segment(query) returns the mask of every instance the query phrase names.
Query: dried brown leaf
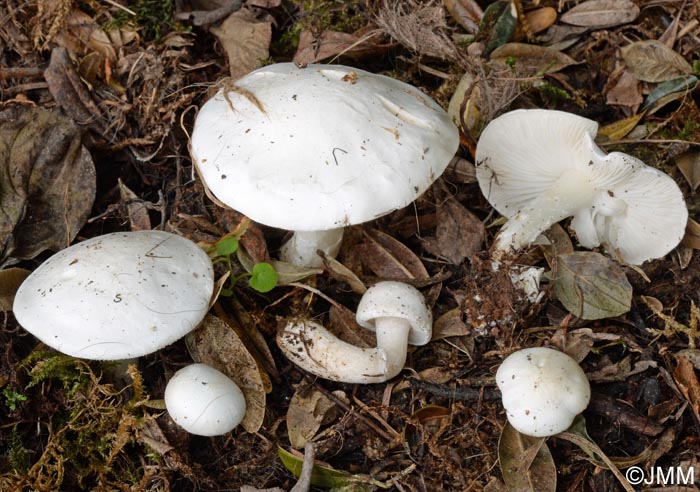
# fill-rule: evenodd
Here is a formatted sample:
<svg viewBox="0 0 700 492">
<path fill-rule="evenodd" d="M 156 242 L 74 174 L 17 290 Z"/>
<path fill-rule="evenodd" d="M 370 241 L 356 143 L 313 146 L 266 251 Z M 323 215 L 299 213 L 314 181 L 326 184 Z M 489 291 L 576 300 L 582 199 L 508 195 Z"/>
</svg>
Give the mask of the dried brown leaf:
<svg viewBox="0 0 700 492">
<path fill-rule="evenodd" d="M 334 419 L 335 403 L 312 386 L 302 382 L 297 388 L 290 402 L 287 412 L 287 426 L 290 443 L 293 448 L 300 449 L 314 436 L 324 422 Z"/>
<path fill-rule="evenodd" d="M 378 46 L 369 42 L 369 37 L 362 38 L 354 34 L 345 33 L 336 31 L 324 31 L 316 37 L 311 31 L 303 30 L 300 35 L 298 48 L 293 58 L 294 63 L 300 66 L 304 66 L 310 63 L 315 63 L 338 55 L 359 56 L 364 56 L 384 49 L 384 46 Z"/>
<path fill-rule="evenodd" d="M 643 101 L 643 97 L 640 88 L 640 81 L 627 69 L 619 71 L 618 75 L 612 75 L 605 88 L 607 104 L 621 106 L 629 108 L 635 112 L 641 105 Z"/>
<path fill-rule="evenodd" d="M 81 142 L 83 130 L 58 111 L 51 111 L 23 106 L 11 108 L 0 113 L 0 264 L 4 258 L 30 259 L 46 249 L 59 250 L 68 246 L 86 221 L 94 200 L 96 187 L 96 177 L 92 158 Z"/>
<path fill-rule="evenodd" d="M 32 272 L 21 268 L 9 268 L 0 270 L 0 311 L 11 311 L 16 291 L 24 280 Z"/>
<path fill-rule="evenodd" d="M 326 327 L 328 330 L 341 340 L 356 346 L 364 348 L 376 347 L 376 337 L 374 332 L 363 328 L 357 323 L 355 313 L 341 304 L 337 305 L 332 305 L 329 312 L 329 321 Z"/>
<path fill-rule="evenodd" d="M 459 308 L 455 308 L 440 316 L 434 323 L 432 340 L 434 341 L 443 338 L 457 336 L 466 336 L 471 335 L 471 330 L 462 318 L 462 310 Z"/>
<path fill-rule="evenodd" d="M 681 244 L 685 246 L 696 250 L 700 250 L 700 224 L 693 219 L 688 217 L 685 234 Z"/>
<path fill-rule="evenodd" d="M 256 432 L 261 428 L 265 412 L 265 404 L 266 396 L 261 372 L 254 358 L 233 329 L 222 320 L 212 315 L 207 315 L 198 329 L 187 335 L 186 339 L 187 345 L 193 360 L 207 364 L 222 372 L 236 383 L 244 394 L 246 402 L 246 413 L 241 425 L 247 432 Z"/>
<path fill-rule="evenodd" d="M 632 297 L 632 287 L 622 269 L 612 260 L 598 253 L 592 252 L 576 252 L 557 256 L 556 263 L 556 272 L 552 282 L 555 295 L 572 314 L 583 319 L 598 319 L 618 316 L 630 310 Z"/>
<path fill-rule="evenodd" d="M 580 63 L 571 57 L 557 50 L 540 46 L 523 43 L 507 43 L 494 50 L 491 54 L 490 59 L 496 66 L 501 68 L 512 65 L 514 69 L 519 75 L 526 76 L 531 76 L 557 72 L 569 66 Z"/>
<path fill-rule="evenodd" d="M 470 34 L 476 34 L 479 30 L 479 24 L 483 16 L 483 11 L 475 0 L 444 0 L 443 3 L 446 9 L 454 20 L 458 23 Z"/>
<path fill-rule="evenodd" d="M 530 437 L 517 432 L 510 424 L 506 422 L 499 439 L 498 449 L 499 461 L 504 480 L 510 492 L 542 492 L 555 491 L 557 472 L 555 464 L 544 438 Z"/>
<path fill-rule="evenodd" d="M 692 73 L 692 67 L 683 57 L 665 44 L 656 40 L 646 40 L 635 42 L 622 48 L 621 53 L 626 64 L 638 80 L 655 83 L 671 80 Z"/>
<path fill-rule="evenodd" d="M 525 24 L 530 34 L 536 34 L 546 30 L 556 22 L 557 17 L 557 13 L 555 9 L 551 7 L 544 7 L 529 12 L 525 14 Z"/>
<path fill-rule="evenodd" d="M 600 29 L 603 28 L 616 26 L 634 21 L 638 17 L 640 10 L 638 6 L 631 0 L 588 0 L 577 5 L 562 15 L 560 20 L 565 23 L 574 25 Z"/>
<path fill-rule="evenodd" d="M 219 39 L 227 54 L 231 76 L 234 81 L 261 66 L 269 57 L 269 49 L 272 33 L 272 21 L 259 21 L 250 9 L 244 8 L 232 14 L 218 27 L 212 27 L 211 30 Z"/>
<path fill-rule="evenodd" d="M 679 155 L 676 159 L 676 164 L 681 172 L 688 182 L 693 190 L 696 190 L 700 184 L 700 152 L 692 150 Z"/>
<path fill-rule="evenodd" d="M 686 356 L 677 356 L 677 365 L 673 375 L 675 381 L 679 389 L 690 405 L 695 417 L 696 421 L 700 421 L 700 382 L 697 377 L 693 364 Z"/>
<path fill-rule="evenodd" d="M 140 201 L 137 195 L 122 182 L 121 178 L 118 178 L 118 185 L 122 201 L 127 203 L 127 209 L 132 232 L 133 231 L 146 230 L 150 230 L 152 229 L 147 207 L 142 203 L 137 203 Z"/>
</svg>

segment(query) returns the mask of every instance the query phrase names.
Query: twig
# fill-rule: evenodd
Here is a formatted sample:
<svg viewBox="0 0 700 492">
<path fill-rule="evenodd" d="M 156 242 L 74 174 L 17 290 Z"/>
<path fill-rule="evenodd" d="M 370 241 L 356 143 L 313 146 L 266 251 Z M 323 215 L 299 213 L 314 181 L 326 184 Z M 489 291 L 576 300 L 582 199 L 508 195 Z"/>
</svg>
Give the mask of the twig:
<svg viewBox="0 0 700 492">
<path fill-rule="evenodd" d="M 481 400 L 496 400 L 501 398 L 500 392 L 494 389 L 490 388 L 475 389 L 470 387 L 451 387 L 428 382 L 412 378 L 407 379 L 411 385 L 417 388 L 435 395 L 446 397 L 451 399 L 469 402 L 473 402 Z"/>
<path fill-rule="evenodd" d="M 693 146 L 700 146 L 700 142 L 689 141 L 685 140 L 673 139 L 622 139 L 608 142 L 596 143 L 601 147 L 606 147 L 621 144 L 643 144 L 647 143 L 656 144 L 670 144 L 672 143 L 685 144 Z"/>
<path fill-rule="evenodd" d="M 8 79 L 13 78 L 35 78 L 43 76 L 43 69 L 34 67 L 4 67 L 0 69 L 0 80 Z"/>
<path fill-rule="evenodd" d="M 206 11 L 202 10 L 200 11 L 182 12 L 175 15 L 175 20 L 186 21 L 191 21 L 193 25 L 198 26 L 215 23 L 241 8 L 243 1 L 241 0 L 232 0 L 227 4 L 214 10 Z"/>
</svg>

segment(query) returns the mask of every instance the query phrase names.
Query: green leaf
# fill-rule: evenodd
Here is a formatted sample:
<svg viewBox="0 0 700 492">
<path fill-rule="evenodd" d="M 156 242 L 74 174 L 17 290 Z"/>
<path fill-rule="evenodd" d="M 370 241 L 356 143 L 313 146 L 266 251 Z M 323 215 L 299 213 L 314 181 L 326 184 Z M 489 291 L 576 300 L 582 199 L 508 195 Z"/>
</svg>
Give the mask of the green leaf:
<svg viewBox="0 0 700 492">
<path fill-rule="evenodd" d="M 505 3 L 503 10 L 493 26 L 493 32 L 484 50 L 483 56 L 487 56 L 497 48 L 507 43 L 511 38 L 515 30 L 518 19 L 517 9 L 513 0 L 508 2 L 497 2 L 500 3 Z M 494 8 L 499 8 L 500 6 Z"/>
<path fill-rule="evenodd" d="M 311 478 L 311 484 L 321 488 L 342 487 L 352 483 L 352 477 L 349 473 L 318 465 L 314 465 Z M 278 454 L 283 464 L 295 477 L 299 477 L 302 467 L 303 459 L 292 454 L 278 446 Z"/>
<path fill-rule="evenodd" d="M 612 260 L 598 253 L 592 252 L 576 252 L 557 256 L 556 265 L 556 273 L 553 280 L 553 288 L 556 296 L 566 309 L 576 316 L 583 319 L 592 320 L 618 316 L 628 311 L 631 307 L 632 293 L 632 287 L 624 273 L 618 264 Z"/>
<path fill-rule="evenodd" d="M 262 293 L 268 292 L 276 287 L 278 282 L 278 274 L 272 265 L 266 262 L 262 262 L 254 265 L 251 278 L 249 280 L 249 285 L 254 289 Z"/>
<path fill-rule="evenodd" d="M 277 285 L 287 285 L 293 282 L 299 281 L 310 276 L 323 273 L 323 269 L 299 266 L 276 260 L 272 260 L 272 265 L 278 276 Z M 237 258 L 241 265 L 247 272 L 252 274 L 255 266 L 252 258 L 242 247 L 236 252 Z"/>
<path fill-rule="evenodd" d="M 661 83 L 649 93 L 642 107 L 642 111 L 655 105 L 654 111 L 655 110 L 679 96 L 683 94 L 676 94 L 682 92 L 693 91 L 698 81 L 697 77 L 693 75 L 686 76 L 674 79 Z M 672 95 L 676 96 L 669 99 L 665 99 Z M 658 101 L 660 103 L 655 106 Z"/>
<path fill-rule="evenodd" d="M 216 252 L 218 256 L 228 256 L 235 253 L 239 247 L 239 242 L 237 238 L 232 236 L 228 236 L 230 237 L 225 237 L 215 243 Z"/>
<path fill-rule="evenodd" d="M 515 430 L 510 424 L 506 423 L 501 434 L 498 445 L 499 461 L 504 481 L 508 488 L 509 492 L 555 492 L 557 471 L 551 454 L 547 446 L 544 438 L 538 438 L 524 435 Z"/>
</svg>

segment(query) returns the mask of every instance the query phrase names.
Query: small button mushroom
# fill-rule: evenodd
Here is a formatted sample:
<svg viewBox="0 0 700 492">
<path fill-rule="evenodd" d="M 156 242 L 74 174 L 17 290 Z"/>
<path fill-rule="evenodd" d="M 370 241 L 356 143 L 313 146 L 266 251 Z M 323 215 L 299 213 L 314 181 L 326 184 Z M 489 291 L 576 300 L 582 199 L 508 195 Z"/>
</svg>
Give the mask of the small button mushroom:
<svg viewBox="0 0 700 492">
<path fill-rule="evenodd" d="M 323 378 L 342 382 L 366 384 L 384 382 L 396 376 L 402 369 L 405 363 L 408 344 L 423 345 L 429 342 L 432 335 L 432 316 L 421 293 L 409 284 L 393 281 L 378 282 L 364 293 L 357 310 L 356 319 L 361 326 L 376 332 L 377 348 L 361 348 L 340 340 L 318 323 L 308 320 L 297 320 L 289 322 L 277 337 L 278 344 L 287 357 L 305 370 Z"/>
<path fill-rule="evenodd" d="M 345 226 L 366 222 L 408 205 L 426 190 L 444 171 L 459 146 L 458 130 L 445 111 L 425 94 L 410 85 L 392 78 L 341 65 L 309 65 L 302 69 L 292 63 L 279 63 L 263 67 L 235 81 L 235 87 L 221 90 L 200 108 L 193 130 L 190 151 L 199 176 L 214 196 L 222 203 L 267 226 L 297 231 L 279 252 L 284 261 L 306 266 L 322 266 L 322 260 L 316 253 L 319 248 L 332 257 L 339 251 Z"/>
<path fill-rule="evenodd" d="M 605 154 L 593 141 L 598 129 L 596 122 L 566 112 L 536 109 L 511 111 L 491 121 L 481 134 L 476 150 L 477 177 L 482 192 L 496 210 L 509 219 L 499 232 L 494 245 L 493 255 L 497 260 L 531 243 L 552 225 L 568 217 L 573 217 L 571 224 L 582 246 L 591 248 L 603 245 L 610 254 L 630 264 L 640 264 L 648 260 L 661 257 L 676 247 L 684 235 L 688 214 L 682 192 L 671 177 L 633 157 L 619 152 Z"/>
<path fill-rule="evenodd" d="M 502 401 L 510 424 L 520 433 L 536 437 L 550 436 L 564 431 L 571 425 L 575 417 L 587 408 L 590 398 L 590 385 L 583 371 L 574 359 L 563 353 L 549 348 L 539 347 L 520 350 L 510 355 L 503 361 L 496 374 L 496 382 L 502 394 Z"/>
<path fill-rule="evenodd" d="M 98 360 L 119 360 L 139 357 L 156 351 L 174 342 L 196 328 L 207 312 L 214 287 L 213 265 L 207 254 L 192 241 L 171 233 L 160 231 L 115 232 L 95 237 L 71 246 L 55 254 L 38 267 L 20 286 L 14 300 L 13 311 L 19 324 L 47 345 L 61 352 L 75 357 Z"/>
<path fill-rule="evenodd" d="M 221 372 L 206 364 L 196 363 L 185 367 L 177 371 L 169 381 L 166 387 L 164 397 L 167 410 L 172 419 L 181 427 L 189 433 L 204 436 L 212 436 L 221 435 L 231 431 L 241 422 L 245 415 L 246 409 L 246 403 L 242 392 L 234 382 Z"/>
</svg>

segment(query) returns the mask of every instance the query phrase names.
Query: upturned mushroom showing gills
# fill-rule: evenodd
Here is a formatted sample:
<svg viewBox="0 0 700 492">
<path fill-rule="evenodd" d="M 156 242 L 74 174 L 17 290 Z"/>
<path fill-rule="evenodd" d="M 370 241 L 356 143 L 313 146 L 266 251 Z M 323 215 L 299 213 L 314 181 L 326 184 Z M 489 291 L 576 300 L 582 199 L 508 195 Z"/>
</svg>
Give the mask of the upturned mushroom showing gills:
<svg viewBox="0 0 700 492">
<path fill-rule="evenodd" d="M 278 333 L 277 342 L 284 354 L 293 362 L 305 370 L 321 378 L 350 383 L 379 383 L 391 379 L 403 369 L 406 359 L 408 345 L 425 345 L 430 341 L 432 334 L 432 316 L 421 293 L 410 285 L 393 281 L 383 281 L 369 288 L 362 297 L 356 313 L 357 322 L 363 327 L 376 332 L 377 348 L 361 348 L 340 340 L 320 324 L 309 320 L 295 320 L 290 322 Z"/>
<path fill-rule="evenodd" d="M 665 255 L 678 245 L 684 235 L 688 214 L 682 192 L 671 177 L 634 157 L 620 152 L 606 154 L 593 143 L 598 127 L 596 122 L 565 112 L 549 110 L 515 110 L 494 119 L 483 131 L 476 147 L 477 177 L 482 192 L 496 210 L 509 219 L 499 232 L 495 241 L 493 254 L 496 259 L 504 257 L 531 243 L 552 225 L 568 217 L 573 217 L 571 225 L 581 245 L 588 248 L 603 245 L 612 256 L 630 264 L 639 264 Z"/>
<path fill-rule="evenodd" d="M 520 350 L 510 355 L 503 361 L 496 374 L 496 382 L 502 394 L 502 401 L 510 424 L 520 433 L 536 437 L 546 437 L 562 432 L 570 426 L 576 416 L 585 410 L 590 400 L 590 386 L 584 372 L 574 359 L 563 353 L 550 348 L 538 347 Z"/>
<path fill-rule="evenodd" d="M 267 226 L 296 231 L 291 240 L 282 246 L 281 256 L 284 261 L 307 266 L 320 266 L 322 262 L 316 251 L 320 248 L 333 257 L 341 245 L 343 227 L 368 221 L 408 205 L 428 188 L 442 173 L 457 150 L 459 139 L 457 129 L 443 109 L 418 89 L 395 79 L 340 65 L 310 65 L 302 69 L 290 62 L 264 66 L 235 81 L 235 85 L 222 89 L 199 110 L 192 133 L 190 152 L 201 179 L 220 202 Z"/>
<path fill-rule="evenodd" d="M 177 340 L 196 328 L 207 312 L 214 287 L 213 266 L 208 256 L 193 241 L 161 230 L 111 233 L 83 241 L 58 252 L 43 263 L 22 283 L 15 296 L 13 311 L 19 324 L 47 345 L 61 352 L 75 357 L 100 360 L 115 360 L 139 357 L 153 352 Z"/>
<path fill-rule="evenodd" d="M 181 427 L 191 434 L 206 436 L 222 435 L 234 429 L 244 418 L 246 411 L 246 403 L 243 393 L 231 379 L 213 367 L 200 363 L 195 363 L 187 366 L 177 371 L 169 381 L 166 387 L 164 397 L 167 410 L 173 420 Z"/>
</svg>

